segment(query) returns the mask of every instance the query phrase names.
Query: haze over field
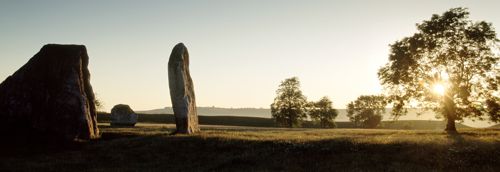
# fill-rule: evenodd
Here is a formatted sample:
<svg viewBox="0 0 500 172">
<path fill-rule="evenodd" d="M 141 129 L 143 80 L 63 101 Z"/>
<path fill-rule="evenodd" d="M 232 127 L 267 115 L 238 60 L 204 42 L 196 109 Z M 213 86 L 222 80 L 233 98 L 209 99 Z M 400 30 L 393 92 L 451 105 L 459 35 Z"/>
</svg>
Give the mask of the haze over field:
<svg viewBox="0 0 500 172">
<path fill-rule="evenodd" d="M 309 100 L 317 100 L 324 95 L 330 97 L 335 108 L 344 109 L 347 103 L 360 95 L 383 93 L 376 72 L 387 61 L 390 43 L 415 33 L 415 24 L 430 18 L 432 14 L 439 14 L 451 8 L 462 6 L 469 8 L 472 20 L 482 20 L 493 23 L 493 27 L 500 28 L 500 1 L 490 0 L 479 1 L 449 0 L 402 1 L 394 0 L 372 1 L 281 1 L 277 0 L 236 2 L 227 0 L 170 2 L 164 1 L 116 1 L 58 1 L 0 1 L 0 80 L 2 81 L 19 68 L 46 43 L 83 44 L 87 46 L 90 59 L 91 82 L 99 98 L 105 105 L 104 110 L 108 111 L 116 104 L 125 103 L 136 109 L 142 110 L 170 106 L 167 75 L 167 63 L 171 48 L 179 42 L 184 42 L 189 50 L 191 75 L 194 81 L 198 106 L 269 108 L 274 98 L 279 82 L 288 77 L 298 76 L 302 85 L 302 90 Z M 431 117 L 423 116 L 415 119 L 427 120 Z M 346 119 L 340 116 L 338 120 Z M 472 126 L 477 124 L 465 123 Z"/>
</svg>

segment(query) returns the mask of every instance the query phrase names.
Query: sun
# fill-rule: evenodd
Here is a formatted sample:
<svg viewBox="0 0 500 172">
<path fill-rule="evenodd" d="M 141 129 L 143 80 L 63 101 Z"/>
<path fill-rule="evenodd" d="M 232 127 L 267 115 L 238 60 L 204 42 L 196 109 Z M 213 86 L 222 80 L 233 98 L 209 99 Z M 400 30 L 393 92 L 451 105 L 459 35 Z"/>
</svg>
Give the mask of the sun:
<svg viewBox="0 0 500 172">
<path fill-rule="evenodd" d="M 437 83 L 433 85 L 433 92 L 441 96 L 443 96 L 445 94 L 446 90 L 445 86 L 443 84 Z"/>
</svg>

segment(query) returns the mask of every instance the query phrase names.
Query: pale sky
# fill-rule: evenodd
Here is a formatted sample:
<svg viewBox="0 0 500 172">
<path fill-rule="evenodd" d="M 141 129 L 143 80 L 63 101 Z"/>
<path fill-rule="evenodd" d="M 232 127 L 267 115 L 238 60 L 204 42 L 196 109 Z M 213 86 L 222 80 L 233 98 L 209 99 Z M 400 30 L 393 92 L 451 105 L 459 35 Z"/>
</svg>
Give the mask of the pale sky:
<svg viewBox="0 0 500 172">
<path fill-rule="evenodd" d="M 86 45 L 90 59 L 91 82 L 96 93 L 105 104 L 107 110 L 120 103 L 128 104 L 135 110 L 147 110 L 171 106 L 167 75 L 167 64 L 170 53 L 175 44 L 182 42 L 187 46 L 190 54 L 190 65 L 198 106 L 237 107 L 269 107 L 273 100 L 280 81 L 293 76 L 299 77 L 303 93 L 311 100 L 317 100 L 324 95 L 330 97 L 336 108 L 345 108 L 346 104 L 363 94 L 381 94 L 381 88 L 376 71 L 387 62 L 390 43 L 415 33 L 415 24 L 430 18 L 432 14 L 440 14 L 453 7 L 468 7 L 473 20 L 484 20 L 491 23 L 499 32 L 500 24 L 500 1 L 421 0 L 405 1 L 400 0 L 354 1 L 313 1 L 270 0 L 226 1 L 211 0 L 201 1 L 145 1 L 129 0 L 85 1 L 40 1 L 6 0 L 0 2 L 0 80 L 2 81 L 23 65 L 45 44 L 49 43 Z"/>
</svg>

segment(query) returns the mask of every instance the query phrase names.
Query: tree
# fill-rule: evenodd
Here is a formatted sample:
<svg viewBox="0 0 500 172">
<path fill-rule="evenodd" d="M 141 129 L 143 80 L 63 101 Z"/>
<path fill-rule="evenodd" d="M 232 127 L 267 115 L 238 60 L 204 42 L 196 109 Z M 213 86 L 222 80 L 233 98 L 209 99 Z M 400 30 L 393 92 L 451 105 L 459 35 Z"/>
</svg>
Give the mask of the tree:
<svg viewBox="0 0 500 172">
<path fill-rule="evenodd" d="M 279 86 L 279 88 L 276 92 L 277 95 L 274 101 L 271 105 L 271 110 L 272 116 L 278 125 L 288 127 L 300 126 L 301 121 L 303 121 L 306 117 L 306 108 L 307 102 L 306 98 L 302 93 L 300 89 L 300 83 L 297 77 L 294 77 L 283 80 Z"/>
<path fill-rule="evenodd" d="M 327 96 L 323 97 L 318 101 L 316 102 L 311 102 L 311 106 L 309 110 L 309 115 L 311 119 L 319 123 L 322 128 L 332 128 L 336 127 L 335 121 L 333 120 L 337 117 L 338 113 L 337 110 L 333 109 L 332 104 L 332 102 Z"/>
<path fill-rule="evenodd" d="M 94 103 L 97 111 L 102 111 L 104 108 L 104 102 L 101 101 L 97 96 L 97 94 L 95 94 Z"/>
<path fill-rule="evenodd" d="M 382 115 L 385 111 L 387 103 L 385 96 L 368 95 L 364 95 L 357 98 L 357 100 L 350 102 L 347 106 L 347 115 L 352 122 L 354 123 L 355 127 L 374 128 L 378 126 L 382 119 Z"/>
<path fill-rule="evenodd" d="M 392 114 L 396 117 L 406 114 L 408 105 L 412 102 L 418 102 L 419 107 L 433 110 L 447 120 L 446 131 L 451 132 L 456 132 L 455 124 L 456 120 L 462 121 L 466 117 L 483 120 L 484 116 L 488 116 L 492 122 L 500 122 L 499 106 L 500 102 L 498 88 L 500 69 L 498 53 L 498 40 L 491 24 L 484 21 L 474 22 L 469 19 L 469 13 L 466 8 L 453 8 L 440 15 L 434 14 L 432 18 L 416 25 L 418 30 L 413 36 L 403 38 L 390 46 L 389 62 L 379 70 L 378 75 L 394 106 Z"/>
</svg>

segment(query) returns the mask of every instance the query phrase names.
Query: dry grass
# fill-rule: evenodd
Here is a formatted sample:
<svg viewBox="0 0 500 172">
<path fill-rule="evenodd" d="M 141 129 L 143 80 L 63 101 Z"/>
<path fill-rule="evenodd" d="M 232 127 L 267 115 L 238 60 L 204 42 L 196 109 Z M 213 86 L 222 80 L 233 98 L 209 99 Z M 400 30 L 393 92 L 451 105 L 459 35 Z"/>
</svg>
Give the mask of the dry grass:
<svg viewBox="0 0 500 172">
<path fill-rule="evenodd" d="M 330 129 L 293 129 L 217 126 L 204 126 L 201 133 L 189 136 L 185 135 L 172 136 L 168 134 L 174 129 L 174 125 L 141 124 L 133 128 L 113 128 L 106 125 L 100 125 L 104 135 L 100 140 L 84 143 L 62 149 L 51 148 L 45 151 L 35 148 L 28 148 L 17 145 L 15 149 L 8 149 L 6 154 L 1 155 L 0 171 L 74 171 L 230 171 L 500 171 L 500 130 L 490 129 L 463 129 L 459 135 L 449 135 L 441 131 L 419 130 L 398 130 Z"/>
</svg>

